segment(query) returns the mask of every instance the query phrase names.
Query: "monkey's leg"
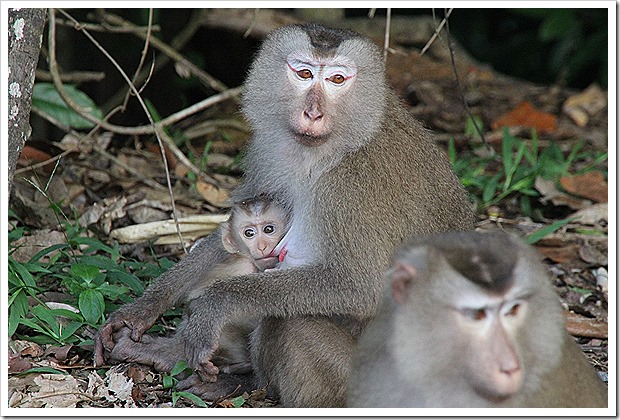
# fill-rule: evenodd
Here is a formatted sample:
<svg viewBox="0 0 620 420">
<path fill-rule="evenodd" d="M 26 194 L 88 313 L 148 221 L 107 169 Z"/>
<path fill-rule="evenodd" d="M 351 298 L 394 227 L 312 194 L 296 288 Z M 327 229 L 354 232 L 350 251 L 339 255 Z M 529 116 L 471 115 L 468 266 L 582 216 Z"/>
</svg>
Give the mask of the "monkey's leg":
<svg viewBox="0 0 620 420">
<path fill-rule="evenodd" d="M 235 397 L 241 395 L 245 392 L 251 393 L 256 387 L 255 377 L 251 372 L 251 367 L 248 374 L 235 373 L 222 373 L 218 374 L 216 382 L 212 382 L 202 381 L 197 374 L 193 374 L 186 379 L 179 381 L 176 388 L 190 392 L 200 397 L 206 401 L 214 401 L 222 399 Z"/>
<path fill-rule="evenodd" d="M 252 359 L 257 373 L 259 386 L 269 385 L 270 390 L 278 394 L 282 405 L 289 407 L 341 407 L 345 405 L 346 382 L 350 372 L 354 341 L 350 333 L 339 327 L 327 318 L 319 317 L 301 317 L 292 319 L 272 318 L 265 318 L 252 336 Z"/>
<path fill-rule="evenodd" d="M 133 341 L 130 337 L 131 332 L 127 329 L 123 329 L 115 334 L 114 338 L 117 343 L 108 356 L 108 360 L 119 362 L 133 362 L 153 367 L 156 370 L 162 372 L 169 372 L 179 360 L 184 360 L 183 346 L 177 334 L 170 337 L 156 337 L 148 335 L 143 335 L 140 342 Z"/>
</svg>

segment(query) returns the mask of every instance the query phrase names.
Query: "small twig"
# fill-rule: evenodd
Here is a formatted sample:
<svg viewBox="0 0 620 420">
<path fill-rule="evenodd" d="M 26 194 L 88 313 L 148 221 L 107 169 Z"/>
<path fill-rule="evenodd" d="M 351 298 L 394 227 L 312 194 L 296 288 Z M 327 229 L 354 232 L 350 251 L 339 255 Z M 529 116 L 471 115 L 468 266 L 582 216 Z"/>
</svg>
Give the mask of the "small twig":
<svg viewBox="0 0 620 420">
<path fill-rule="evenodd" d="M 151 30 L 153 22 L 153 8 L 149 8 L 149 13 L 148 30 L 146 34 L 144 47 L 141 56 L 140 61 L 132 78 L 131 81 L 136 86 L 138 76 L 144 64 L 150 41 L 152 34 Z M 124 100 L 122 106 L 122 110 L 126 109 L 127 104 L 132 93 L 131 89 L 128 89 Z M 140 93 L 146 85 L 150 79 L 150 76 L 140 90 Z"/>
<path fill-rule="evenodd" d="M 137 179 L 147 185 L 155 189 L 160 190 L 167 190 L 162 185 L 154 181 L 126 163 L 122 161 L 115 156 L 106 151 L 98 146 L 94 146 L 92 149 L 104 157 L 110 160 L 127 171 L 131 174 Z"/>
<path fill-rule="evenodd" d="M 448 20 L 444 18 L 447 35 L 447 42 L 450 53 L 451 64 L 456 81 L 460 97 L 468 115 L 472 122 L 482 142 L 491 153 L 495 153 L 494 149 L 489 145 L 482 131 L 473 115 L 465 97 L 462 86 L 456 66 L 454 48 L 452 44 L 451 39 Z M 447 18 L 448 13 L 446 13 Z"/>
<path fill-rule="evenodd" d="M 386 23 L 385 33 L 384 40 L 384 64 L 387 60 L 387 56 L 388 54 L 390 35 L 391 13 L 391 8 L 387 8 Z"/>
<path fill-rule="evenodd" d="M 26 172 L 33 171 L 36 169 L 43 167 L 53 162 L 58 161 L 63 157 L 70 153 L 75 151 L 79 151 L 75 148 L 71 148 L 62 152 L 59 154 L 44 161 L 40 162 L 36 164 L 32 164 L 23 168 L 18 169 L 15 171 L 15 175 Z"/>
<path fill-rule="evenodd" d="M 134 27 L 121 27 L 117 26 L 109 25 L 105 23 L 100 24 L 84 23 L 78 22 L 77 25 L 81 28 L 86 29 L 90 31 L 101 32 L 126 33 L 135 33 L 152 31 L 159 32 L 161 29 L 159 25 L 154 25 L 146 27 L 132 26 Z M 57 19 L 57 24 L 67 26 L 75 27 L 77 24 L 61 19 Z"/>
<path fill-rule="evenodd" d="M 440 23 L 435 29 L 433 35 L 424 47 L 419 54 L 420 54 L 421 57 L 430 47 L 438 36 L 441 31 L 443 27 L 447 22 L 447 21 L 453 10 L 453 8 L 450 8 L 446 13 L 445 17 L 443 19 Z M 434 16 L 434 8 L 433 10 L 433 18 Z"/>
<path fill-rule="evenodd" d="M 117 134 L 131 135 L 148 134 L 154 134 L 157 130 L 179 121 L 191 115 L 225 100 L 239 95 L 242 91 L 242 87 L 233 88 L 219 94 L 207 98 L 191 106 L 169 116 L 152 125 L 129 127 L 111 124 L 92 115 L 78 105 L 67 93 L 62 84 L 61 79 L 56 60 L 55 43 L 55 28 L 49 27 L 49 57 L 50 73 L 55 86 L 60 95 L 70 108 L 89 121 Z"/>
<path fill-rule="evenodd" d="M 59 121 L 50 115 L 44 112 L 33 106 L 32 108 L 32 112 L 33 112 L 57 127 L 66 132 L 73 132 L 72 128 L 65 124 Z"/>
<path fill-rule="evenodd" d="M 165 190 L 166 188 L 140 172 L 120 160 L 99 147 L 95 146 L 92 148 L 98 153 L 111 160 L 134 176 L 138 180 L 146 185 L 158 190 Z M 33 107 L 33 111 L 43 118 L 64 131 L 71 134 L 80 142 L 84 139 L 92 136 L 94 130 L 98 129 L 96 127 L 87 134 L 83 136 L 79 133 L 68 126 L 67 126 L 46 113 Z M 22 168 L 15 171 L 16 174 L 33 170 L 51 163 L 72 152 L 80 152 L 79 146 L 64 151 L 58 155 L 45 161 Z M 105 117 L 108 117 L 112 114 L 109 114 Z"/>
<path fill-rule="evenodd" d="M 261 9 L 256 8 L 253 12 L 253 17 L 249 26 L 247 30 L 243 33 L 243 38 L 247 38 L 252 32 L 256 25 L 257 21 L 258 14 L 260 10 Z"/>
<path fill-rule="evenodd" d="M 204 12 L 204 9 L 195 9 L 192 14 L 192 16 L 182 30 L 170 43 L 171 47 L 176 50 L 181 50 L 194 35 L 197 30 L 202 26 Z M 104 109 L 108 109 L 114 107 L 120 102 L 122 102 L 125 92 L 124 88 L 122 88 L 109 98 L 107 102 L 101 107 Z M 165 55 L 160 57 L 156 57 L 155 61 L 151 69 L 150 74 L 153 74 L 157 72 L 171 60 L 168 56 Z M 137 78 L 137 82 L 140 83 L 148 77 L 149 75 L 145 68 L 143 69 Z"/>
<path fill-rule="evenodd" d="M 77 83 L 95 81 L 102 81 L 105 77 L 105 72 L 91 72 L 85 71 L 83 72 L 73 72 L 69 73 L 61 74 L 61 81 L 71 83 Z M 36 69 L 35 73 L 37 82 L 38 81 L 48 82 L 53 80 L 51 74 L 48 72 L 40 69 Z"/>
<path fill-rule="evenodd" d="M 178 51 L 157 38 L 151 38 L 151 45 L 170 57 L 175 61 L 187 67 L 193 75 L 197 77 L 201 82 L 210 87 L 216 91 L 221 92 L 229 89 L 226 85 L 197 66 L 182 55 Z M 107 14 L 103 17 L 110 23 L 131 27 L 133 24 L 117 16 L 111 14 Z M 142 38 L 146 38 L 146 34 L 139 32 L 135 34 Z"/>
<path fill-rule="evenodd" d="M 160 136 L 159 130 L 155 125 L 155 123 L 147 107 L 137 89 L 131 82 L 129 78 L 117 62 L 109 54 L 86 30 L 82 29 L 84 34 L 111 62 L 117 69 L 131 88 L 144 111 L 150 123 L 154 128 L 156 137 L 159 145 L 165 171 L 171 202 L 173 217 L 177 226 L 177 231 L 179 239 L 185 253 L 187 253 L 187 251 L 182 235 L 178 226 L 178 217 L 176 211 L 169 170 L 164 146 Z M 50 30 L 50 59 L 55 59 L 55 13 L 54 9 L 50 9 L 50 18 L 49 22 Z M 76 23 L 75 19 L 63 10 L 58 9 L 63 15 Z M 55 87 L 57 84 L 64 90 L 60 80 L 54 80 Z M 52 66 L 50 61 L 50 72 L 54 73 L 51 69 Z"/>
</svg>

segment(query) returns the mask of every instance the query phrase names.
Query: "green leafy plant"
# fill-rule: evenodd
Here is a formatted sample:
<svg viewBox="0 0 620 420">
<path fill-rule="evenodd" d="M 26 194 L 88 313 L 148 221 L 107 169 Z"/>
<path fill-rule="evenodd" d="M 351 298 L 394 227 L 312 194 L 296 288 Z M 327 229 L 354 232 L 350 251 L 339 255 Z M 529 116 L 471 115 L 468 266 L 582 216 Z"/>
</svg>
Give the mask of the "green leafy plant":
<svg viewBox="0 0 620 420">
<path fill-rule="evenodd" d="M 576 143 L 566 157 L 557 144 L 552 143 L 544 149 L 540 148 L 539 140 L 534 131 L 530 141 L 521 140 L 511 135 L 506 128 L 504 131 L 500 153 L 482 153 L 476 149 L 457 154 L 454 142 L 451 138 L 448 147 L 448 155 L 455 172 L 480 209 L 486 208 L 510 197 L 518 197 L 522 212 L 531 218 L 534 214 L 535 206 L 541 194 L 534 188 L 535 182 L 538 177 L 557 182 L 561 176 L 569 175 L 576 162 L 586 161 L 590 162 L 575 173 L 585 173 L 607 159 L 607 152 L 596 154 L 582 151 L 583 142 Z"/>
<path fill-rule="evenodd" d="M 192 393 L 185 391 L 179 391 L 175 389 L 178 382 L 176 376 L 184 372 L 187 374 L 191 374 L 191 370 L 186 362 L 181 360 L 177 362 L 171 370 L 169 374 L 164 374 L 162 377 L 162 381 L 164 389 L 171 389 L 172 405 L 175 407 L 180 397 L 186 398 L 199 407 L 208 407 L 208 404 L 199 397 Z"/>
<path fill-rule="evenodd" d="M 67 126 L 78 129 L 88 129 L 94 127 L 95 124 L 85 119 L 68 106 L 57 91 L 53 84 L 49 83 L 36 83 L 33 88 L 32 101 L 32 107 L 46 113 Z M 103 113 L 97 106 L 94 101 L 83 92 L 71 85 L 65 85 L 65 90 L 72 100 L 85 110 L 89 114 L 99 119 L 103 119 Z"/>
<path fill-rule="evenodd" d="M 166 260 L 163 267 L 155 264 L 137 263 L 123 259 L 117 245 L 110 247 L 93 238 L 84 237 L 85 229 L 64 222 L 67 243 L 53 245 L 42 250 L 33 256 L 26 262 L 19 262 L 9 255 L 8 273 L 9 287 L 9 336 L 17 332 L 20 325 L 28 328 L 17 334 L 20 338 L 43 344 L 86 344 L 91 342 L 80 335 L 81 327 L 88 326 L 98 328 L 103 321 L 105 313 L 114 309 L 117 301 L 126 302 L 131 299 L 130 294 L 141 295 L 144 289 L 142 277 L 155 277 L 172 264 Z M 64 290 L 72 297 L 72 301 L 67 303 L 76 310 L 50 308 L 37 297 L 47 290 Z M 13 252 L 15 247 L 12 242 L 24 234 L 25 230 L 21 229 L 10 234 L 9 254 Z M 29 307 L 28 296 L 39 304 Z"/>
</svg>

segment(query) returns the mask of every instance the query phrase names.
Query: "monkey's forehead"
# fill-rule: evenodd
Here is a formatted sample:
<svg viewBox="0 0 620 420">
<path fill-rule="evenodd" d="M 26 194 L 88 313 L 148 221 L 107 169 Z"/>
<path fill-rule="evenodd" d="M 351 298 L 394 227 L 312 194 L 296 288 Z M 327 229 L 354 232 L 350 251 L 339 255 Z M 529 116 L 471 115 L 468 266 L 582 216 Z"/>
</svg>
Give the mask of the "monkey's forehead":
<svg viewBox="0 0 620 420">
<path fill-rule="evenodd" d="M 305 25 L 293 25 L 280 28 L 271 33 L 266 40 L 264 46 L 269 47 L 270 45 L 276 48 L 283 48 L 281 52 L 287 56 L 293 52 L 304 56 L 313 55 L 317 57 L 329 58 L 338 55 L 342 56 L 351 55 L 351 56 L 366 52 L 360 55 L 360 59 L 368 55 L 368 53 L 377 48 L 372 41 L 352 31 L 332 29 L 318 24 L 309 24 Z"/>
</svg>

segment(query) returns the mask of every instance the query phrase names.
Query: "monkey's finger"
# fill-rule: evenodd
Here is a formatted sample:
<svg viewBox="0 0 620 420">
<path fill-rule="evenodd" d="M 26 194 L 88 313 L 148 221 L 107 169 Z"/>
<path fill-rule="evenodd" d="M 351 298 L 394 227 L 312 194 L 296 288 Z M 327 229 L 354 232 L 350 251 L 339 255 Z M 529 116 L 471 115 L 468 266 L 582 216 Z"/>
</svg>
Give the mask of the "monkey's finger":
<svg viewBox="0 0 620 420">
<path fill-rule="evenodd" d="M 210 360 L 205 363 L 201 363 L 199 367 L 196 371 L 202 380 L 206 382 L 215 382 L 219 373 L 219 368 L 212 363 Z"/>
<path fill-rule="evenodd" d="M 187 390 L 196 386 L 197 386 L 202 383 L 202 381 L 198 376 L 197 374 L 193 374 L 189 376 L 189 377 L 179 381 L 177 384 L 177 389 L 182 390 Z"/>
<path fill-rule="evenodd" d="M 101 366 L 104 362 L 104 350 L 110 351 L 114 347 L 113 332 L 113 328 L 111 324 L 104 324 L 95 336 L 94 345 L 94 358 L 95 366 Z"/>
</svg>

